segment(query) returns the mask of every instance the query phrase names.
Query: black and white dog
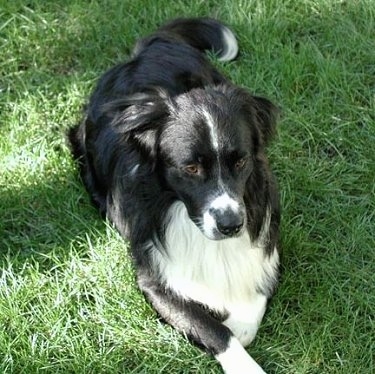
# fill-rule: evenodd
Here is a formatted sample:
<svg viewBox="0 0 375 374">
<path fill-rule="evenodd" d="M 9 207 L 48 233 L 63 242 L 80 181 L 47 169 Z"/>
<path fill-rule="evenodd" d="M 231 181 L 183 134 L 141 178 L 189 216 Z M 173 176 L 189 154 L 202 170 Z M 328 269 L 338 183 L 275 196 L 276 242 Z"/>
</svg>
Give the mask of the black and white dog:
<svg viewBox="0 0 375 374">
<path fill-rule="evenodd" d="M 83 122 L 69 133 L 74 156 L 79 160 L 83 181 L 94 202 L 130 243 L 140 289 L 163 319 L 215 356 L 226 373 L 264 373 L 244 349 L 254 338 L 266 307 L 277 283 L 279 262 L 278 243 L 280 217 L 278 192 L 265 155 L 265 148 L 275 130 L 278 109 L 267 99 L 254 96 L 231 83 L 212 66 L 204 55 L 204 51 L 214 51 L 222 62 L 234 59 L 238 52 L 237 40 L 231 30 L 214 19 L 176 19 L 137 43 L 130 61 L 117 65 L 102 76 L 89 102 Z"/>
</svg>

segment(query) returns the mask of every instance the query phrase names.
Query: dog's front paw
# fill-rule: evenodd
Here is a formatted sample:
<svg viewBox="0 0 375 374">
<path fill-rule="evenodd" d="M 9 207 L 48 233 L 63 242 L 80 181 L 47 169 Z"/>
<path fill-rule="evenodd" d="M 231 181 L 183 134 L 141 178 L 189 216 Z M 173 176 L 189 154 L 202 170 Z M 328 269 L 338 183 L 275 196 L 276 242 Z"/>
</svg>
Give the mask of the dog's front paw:
<svg viewBox="0 0 375 374">
<path fill-rule="evenodd" d="M 223 369 L 226 374 L 266 374 L 264 371 L 256 362 L 246 351 L 241 344 L 237 338 L 232 337 L 229 344 L 227 349 L 223 352 L 215 356 L 215 357 L 220 363 Z"/>
</svg>

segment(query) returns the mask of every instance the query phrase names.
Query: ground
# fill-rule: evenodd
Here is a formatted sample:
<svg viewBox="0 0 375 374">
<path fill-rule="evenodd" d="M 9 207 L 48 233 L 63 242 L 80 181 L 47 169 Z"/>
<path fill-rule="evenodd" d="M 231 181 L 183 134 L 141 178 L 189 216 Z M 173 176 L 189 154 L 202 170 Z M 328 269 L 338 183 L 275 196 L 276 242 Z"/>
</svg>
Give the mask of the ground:
<svg viewBox="0 0 375 374">
<path fill-rule="evenodd" d="M 279 105 L 283 113 L 277 136 L 269 148 L 269 156 L 280 187 L 283 211 L 282 222 L 283 271 L 280 286 L 269 308 L 257 337 L 248 352 L 271 374 L 292 373 L 370 373 L 374 371 L 375 331 L 375 224 L 374 220 L 375 142 L 375 7 L 373 1 L 304 0 L 298 1 L 254 0 L 188 1 L 118 0 L 96 1 L 0 1 L 0 373 L 220 373 L 219 365 L 159 320 L 135 287 L 132 268 L 126 253 L 127 245 L 110 225 L 100 219 L 82 186 L 66 145 L 65 131 L 80 120 L 82 106 L 100 74 L 128 56 L 135 41 L 168 19 L 179 16 L 215 16 L 230 25 L 237 34 L 241 52 L 238 60 L 228 64 L 213 62 L 233 81 L 259 95 L 267 96 Z"/>
</svg>

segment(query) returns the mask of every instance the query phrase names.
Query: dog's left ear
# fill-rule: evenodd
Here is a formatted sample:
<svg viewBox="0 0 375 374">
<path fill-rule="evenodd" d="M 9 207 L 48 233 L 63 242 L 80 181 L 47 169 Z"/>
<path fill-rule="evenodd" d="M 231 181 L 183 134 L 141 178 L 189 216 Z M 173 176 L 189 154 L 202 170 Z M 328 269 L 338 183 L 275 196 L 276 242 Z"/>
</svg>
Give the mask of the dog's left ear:
<svg viewBox="0 0 375 374">
<path fill-rule="evenodd" d="M 139 151 L 147 157 L 153 158 L 156 154 L 157 148 L 158 136 L 163 125 L 169 114 L 168 107 L 166 103 L 166 98 L 162 92 L 155 91 L 150 93 L 135 94 L 111 103 L 105 108 L 106 112 L 111 112 L 115 114 L 112 120 L 112 126 L 127 137 L 131 141 L 137 145 Z"/>
<path fill-rule="evenodd" d="M 149 159 L 155 161 L 157 152 L 159 135 L 164 123 L 168 117 L 169 113 L 167 106 L 160 98 L 154 99 L 155 100 L 145 102 L 140 105 L 135 105 L 128 109 L 132 113 L 127 119 L 126 123 L 128 127 L 128 135 L 130 140 L 137 144 L 139 150 Z"/>
<path fill-rule="evenodd" d="M 252 96 L 252 102 L 253 112 L 255 115 L 255 119 L 258 125 L 259 130 L 262 136 L 263 142 L 266 146 L 274 135 L 276 131 L 276 125 L 280 115 L 280 109 L 269 100 L 262 97 Z"/>
</svg>

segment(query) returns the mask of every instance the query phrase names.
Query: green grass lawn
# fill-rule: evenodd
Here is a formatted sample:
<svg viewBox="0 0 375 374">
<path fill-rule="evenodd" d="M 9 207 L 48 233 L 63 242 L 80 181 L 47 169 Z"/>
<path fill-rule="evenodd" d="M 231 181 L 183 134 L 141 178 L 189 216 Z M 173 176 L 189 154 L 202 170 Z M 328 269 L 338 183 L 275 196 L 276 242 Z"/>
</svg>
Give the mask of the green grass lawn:
<svg viewBox="0 0 375 374">
<path fill-rule="evenodd" d="M 280 287 L 270 306 L 257 337 L 249 352 L 270 373 L 317 373 L 372 374 L 375 369 L 375 182 L 375 1 L 303 0 L 226 0 L 216 1 L 116 0 L 0 1 L 0 373 L 221 373 L 217 363 L 194 347 L 168 326 L 162 324 L 135 286 L 134 275 L 126 253 L 127 245 L 111 227 L 100 219 L 79 180 L 76 166 L 72 161 L 66 144 L 65 131 L 80 120 L 81 109 L 100 73 L 128 56 L 135 39 L 153 30 L 164 21 L 177 16 L 214 15 L 232 26 L 238 36 L 241 50 L 240 59 L 229 64 L 215 63 L 237 84 L 270 98 L 284 109 L 278 135 L 268 152 L 280 185 L 283 209 L 282 227 L 283 271 Z"/>
</svg>

